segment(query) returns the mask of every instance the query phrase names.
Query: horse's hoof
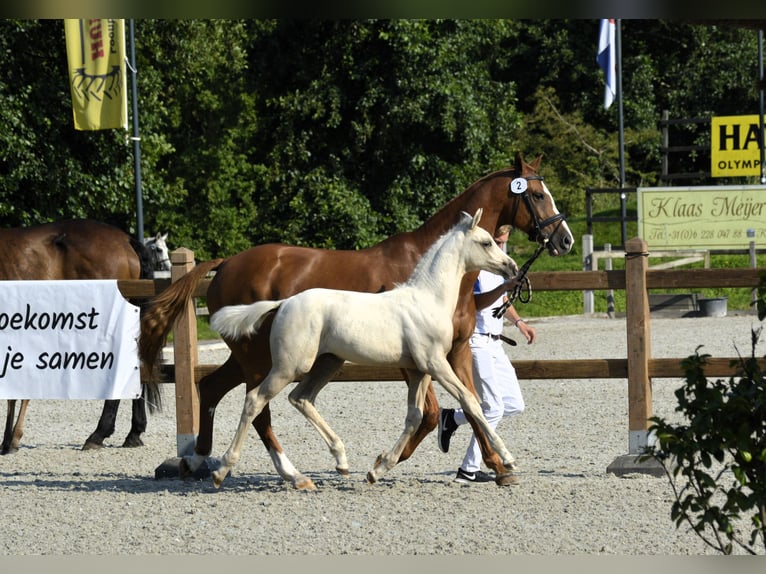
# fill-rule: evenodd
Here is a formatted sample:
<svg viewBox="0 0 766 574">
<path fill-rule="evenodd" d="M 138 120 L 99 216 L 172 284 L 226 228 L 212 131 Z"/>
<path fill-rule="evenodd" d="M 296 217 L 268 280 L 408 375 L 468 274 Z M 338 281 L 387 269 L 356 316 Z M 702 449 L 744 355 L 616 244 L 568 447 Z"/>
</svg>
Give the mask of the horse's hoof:
<svg viewBox="0 0 766 574">
<path fill-rule="evenodd" d="M 4 455 L 17 453 L 18 451 L 18 447 L 3 447 L 1 451 L 0 450 L 0 455 Z"/>
<path fill-rule="evenodd" d="M 194 474 L 185 458 L 181 457 L 179 461 L 179 478 L 184 479 L 188 478 Z"/>
<path fill-rule="evenodd" d="M 86 442 L 83 446 L 81 450 L 85 451 L 94 450 L 98 450 L 104 448 L 104 447 L 103 443 L 90 442 Z"/>
<path fill-rule="evenodd" d="M 498 486 L 515 486 L 519 485 L 518 479 L 512 471 L 505 473 L 496 475 L 495 481 Z"/>
<path fill-rule="evenodd" d="M 216 489 L 220 488 L 221 485 L 225 477 L 225 475 L 221 475 L 220 471 L 214 471 L 212 474 L 213 484 Z"/>
<path fill-rule="evenodd" d="M 369 484 L 374 484 L 377 480 L 375 475 L 372 471 L 368 471 L 367 476 L 366 474 L 366 479 Z"/>
<path fill-rule="evenodd" d="M 344 468 L 336 467 L 336 470 L 342 477 L 347 478 L 351 475 L 348 468 Z"/>
<path fill-rule="evenodd" d="M 145 446 L 139 435 L 128 435 L 122 445 L 123 448 L 133 448 Z"/>
</svg>

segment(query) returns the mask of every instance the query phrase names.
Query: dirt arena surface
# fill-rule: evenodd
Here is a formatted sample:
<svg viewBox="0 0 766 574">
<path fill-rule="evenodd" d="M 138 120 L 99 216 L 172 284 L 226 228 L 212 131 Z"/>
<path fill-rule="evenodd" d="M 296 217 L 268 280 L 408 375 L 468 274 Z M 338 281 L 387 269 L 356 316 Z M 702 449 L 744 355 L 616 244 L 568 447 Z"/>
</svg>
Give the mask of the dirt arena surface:
<svg viewBox="0 0 766 574">
<path fill-rule="evenodd" d="M 628 453 L 627 380 L 598 380 L 521 380 L 528 410 L 521 416 L 501 421 L 498 430 L 520 465 L 519 487 L 499 487 L 494 484 L 463 485 L 452 482 L 470 435 L 466 426 L 454 435 L 450 454 L 440 453 L 433 432 L 410 459 L 392 470 L 373 486 L 365 483 L 365 474 L 378 454 L 393 445 L 403 426 L 406 402 L 404 382 L 332 382 L 320 395 L 316 406 L 345 442 L 351 467 L 349 480 L 335 474 L 333 458 L 316 432 L 287 401 L 287 390 L 272 401 L 273 427 L 293 463 L 319 486 L 316 492 L 298 492 L 281 480 L 252 428 L 241 459 L 219 491 L 210 481 L 155 480 L 155 468 L 177 454 L 173 386 L 164 385 L 165 410 L 150 417 L 142 449 L 119 448 L 129 427 L 130 402 L 121 403 L 117 431 L 103 450 L 84 452 L 79 448 L 95 426 L 102 407 L 101 401 L 32 401 L 21 451 L 0 458 L 0 504 L 6 525 L 0 540 L 0 554 L 7 556 L 58 555 L 218 555 L 328 556 L 561 555 L 715 555 L 687 527 L 676 528 L 670 517 L 672 494 L 667 479 L 637 473 L 619 477 L 605 471 L 616 458 Z M 562 359 L 626 357 L 625 318 L 572 316 L 532 320 L 538 331 L 538 343 L 505 348 L 514 359 Z M 761 325 L 755 316 L 743 314 L 717 318 L 651 318 L 653 357 L 687 357 L 700 345 L 713 356 L 749 355 L 751 330 Z M 239 386 L 222 401 L 217 412 L 213 455 L 219 457 L 230 444 L 242 407 L 244 387 Z M 672 419 L 679 379 L 653 380 L 654 414 Z M 200 363 L 221 363 L 228 354 L 221 344 L 201 344 Z M 437 384 L 436 391 L 442 406 L 457 405 Z"/>
</svg>

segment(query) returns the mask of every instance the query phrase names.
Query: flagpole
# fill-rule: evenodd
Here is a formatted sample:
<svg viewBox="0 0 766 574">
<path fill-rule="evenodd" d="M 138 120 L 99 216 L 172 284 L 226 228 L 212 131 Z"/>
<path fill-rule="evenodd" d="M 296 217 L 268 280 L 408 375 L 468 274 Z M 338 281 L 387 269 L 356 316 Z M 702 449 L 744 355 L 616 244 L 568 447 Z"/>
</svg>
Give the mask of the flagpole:
<svg viewBox="0 0 766 574">
<path fill-rule="evenodd" d="M 626 182 L 624 148 L 624 129 L 623 106 L 622 73 L 621 21 L 621 19 L 615 19 L 615 49 L 617 74 L 616 83 L 616 93 L 618 104 L 618 131 L 619 153 L 620 187 L 621 189 L 625 188 Z M 626 219 L 626 195 L 624 190 L 620 193 L 621 205 L 621 234 L 623 247 L 626 243 L 627 238 Z"/>
<path fill-rule="evenodd" d="M 137 219 L 136 233 L 138 240 L 143 243 L 144 239 L 144 232 L 141 171 L 140 158 L 140 143 L 138 117 L 137 90 L 137 72 L 135 60 L 135 43 L 134 20 L 129 18 L 130 54 L 129 66 L 131 74 L 132 94 L 132 114 L 133 134 L 132 138 L 134 145 L 134 159 Z"/>
<path fill-rule="evenodd" d="M 758 30 L 758 48 L 759 70 L 759 97 L 760 135 L 760 148 L 761 184 L 766 184 L 766 164 L 765 159 L 766 149 L 766 142 L 764 142 L 764 111 L 764 91 L 766 88 L 764 77 L 764 64 L 763 41 L 763 29 Z"/>
</svg>

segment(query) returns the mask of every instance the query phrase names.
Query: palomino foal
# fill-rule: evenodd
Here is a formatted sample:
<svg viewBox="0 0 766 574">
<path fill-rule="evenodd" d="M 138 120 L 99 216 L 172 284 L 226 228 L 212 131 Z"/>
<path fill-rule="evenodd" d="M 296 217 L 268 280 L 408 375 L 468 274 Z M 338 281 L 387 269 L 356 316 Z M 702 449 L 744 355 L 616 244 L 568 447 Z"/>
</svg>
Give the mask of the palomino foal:
<svg viewBox="0 0 766 574">
<path fill-rule="evenodd" d="M 234 439 L 222 459 L 221 467 L 213 473 L 214 486 L 218 487 L 238 460 L 248 427 L 273 397 L 291 382 L 303 378 L 289 396 L 290 401 L 316 428 L 336 458 L 336 468 L 343 474 L 349 474 L 344 444 L 316 410 L 313 403 L 319 390 L 328 383 L 347 360 L 359 364 L 397 367 L 407 370 L 413 382 L 408 390 L 408 407 L 404 430 L 392 449 L 380 455 L 366 477 L 371 484 L 396 464 L 406 444 L 421 423 L 426 392 L 431 378 L 439 382 L 479 424 L 508 471 L 512 471 L 514 459 L 501 439 L 487 423 L 477 399 L 461 382 L 447 360 L 453 337 L 452 317 L 456 308 L 461 281 L 466 272 L 484 269 L 512 279 L 517 270 L 516 263 L 494 243 L 492 235 L 478 225 L 482 212 L 480 208 L 473 217 L 463 211 L 459 222 L 424 254 L 407 282 L 387 292 L 371 293 L 316 288 L 304 291 L 286 299 L 223 307 L 211 317 L 211 326 L 228 341 L 241 339 L 255 334 L 265 319 L 275 312 L 270 334 L 272 368 L 261 384 L 247 392 L 242 414 Z"/>
</svg>

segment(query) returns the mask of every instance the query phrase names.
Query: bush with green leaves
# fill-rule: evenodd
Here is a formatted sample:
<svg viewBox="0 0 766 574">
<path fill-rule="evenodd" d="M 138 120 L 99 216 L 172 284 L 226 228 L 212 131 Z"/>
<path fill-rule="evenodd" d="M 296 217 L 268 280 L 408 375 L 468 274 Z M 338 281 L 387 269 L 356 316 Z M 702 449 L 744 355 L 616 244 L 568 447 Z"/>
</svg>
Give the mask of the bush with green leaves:
<svg viewBox="0 0 766 574">
<path fill-rule="evenodd" d="M 737 549 L 747 554 L 766 554 L 766 380 L 754 352 L 763 327 L 751 330 L 751 356 L 738 358 L 736 374 L 727 381 L 720 379 L 711 382 L 704 374 L 709 354 L 700 354 L 700 347 L 681 363 L 685 373 L 685 383 L 674 393 L 679 402 L 675 410 L 683 415 L 683 424 L 672 424 L 660 417 L 652 417 L 649 430 L 657 439 L 647 450 L 642 459 L 654 458 L 662 464 L 671 485 L 675 499 L 670 514 L 677 527 L 687 523 L 705 543 L 724 554 L 731 554 Z M 759 288 L 758 315 L 761 322 L 766 315 L 763 288 Z"/>
</svg>

